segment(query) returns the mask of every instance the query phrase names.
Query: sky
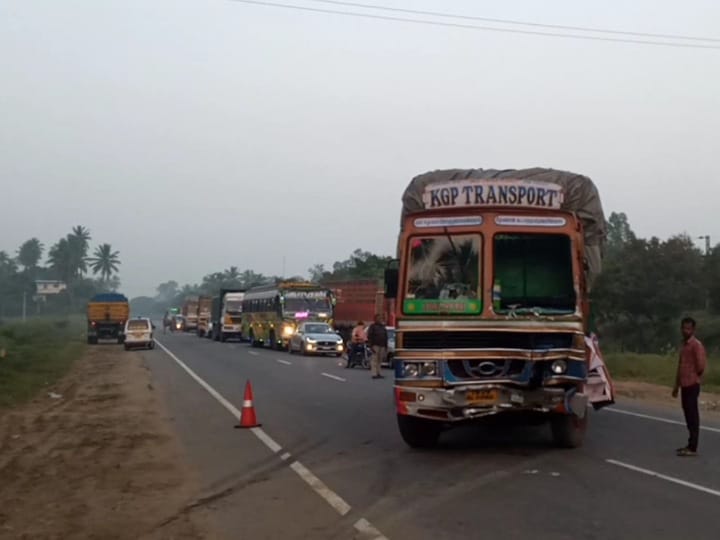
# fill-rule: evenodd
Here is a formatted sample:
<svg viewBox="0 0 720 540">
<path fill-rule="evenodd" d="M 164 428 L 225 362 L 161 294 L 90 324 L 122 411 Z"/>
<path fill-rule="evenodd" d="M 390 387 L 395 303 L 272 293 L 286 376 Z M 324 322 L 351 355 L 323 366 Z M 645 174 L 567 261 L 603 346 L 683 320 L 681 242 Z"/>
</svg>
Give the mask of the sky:
<svg viewBox="0 0 720 540">
<path fill-rule="evenodd" d="M 311 265 L 345 259 L 356 248 L 391 255 L 398 235 L 401 193 L 414 175 L 437 168 L 513 168 L 547 166 L 589 175 L 599 187 L 606 213 L 624 211 L 639 236 L 710 235 L 720 241 L 720 222 L 714 218 L 719 200 L 720 50 L 680 48 L 577 40 L 433 26 L 298 11 L 223 0 L 1 0 L 0 5 L 0 249 L 12 253 L 30 236 L 50 245 L 77 224 L 90 228 L 94 244 L 107 242 L 120 252 L 122 291 L 129 295 L 153 294 L 157 284 L 170 279 L 197 284 L 205 274 L 232 266 L 275 274 L 305 274 Z M 588 2 L 561 0 L 492 2 L 476 0 L 373 0 L 378 5 L 555 24 L 719 38 L 720 3 L 714 0 L 651 0 Z M 311 0 L 284 0 L 289 4 L 329 8 Z"/>
</svg>

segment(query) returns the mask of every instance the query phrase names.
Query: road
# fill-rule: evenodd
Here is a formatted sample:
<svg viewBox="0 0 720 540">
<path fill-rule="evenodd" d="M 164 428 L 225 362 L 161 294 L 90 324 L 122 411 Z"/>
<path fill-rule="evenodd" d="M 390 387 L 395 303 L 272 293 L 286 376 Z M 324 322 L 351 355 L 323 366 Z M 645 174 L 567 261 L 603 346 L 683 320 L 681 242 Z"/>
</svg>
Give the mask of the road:
<svg viewBox="0 0 720 540">
<path fill-rule="evenodd" d="M 560 450 L 553 447 L 546 427 L 468 427 L 445 433 L 438 448 L 428 452 L 409 449 L 396 431 L 391 378 L 372 381 L 368 371 L 344 369 L 336 358 L 298 356 L 276 351 L 253 349 L 241 343 L 218 343 L 188 335 L 159 335 L 160 346 L 143 354 L 156 386 L 162 390 L 190 460 L 201 476 L 203 491 L 197 506 L 210 513 L 223 538 L 260 538 L 455 539 L 462 538 L 549 539 L 692 538 L 696 540 L 718 538 L 717 511 L 720 506 L 720 422 L 704 424 L 699 458 L 681 459 L 673 451 L 686 443 L 686 431 L 676 410 L 620 402 L 614 409 L 592 412 L 586 444 L 578 450 Z M 252 380 L 255 406 L 262 428 L 254 430 L 233 429 L 243 398 L 245 380 Z"/>
</svg>

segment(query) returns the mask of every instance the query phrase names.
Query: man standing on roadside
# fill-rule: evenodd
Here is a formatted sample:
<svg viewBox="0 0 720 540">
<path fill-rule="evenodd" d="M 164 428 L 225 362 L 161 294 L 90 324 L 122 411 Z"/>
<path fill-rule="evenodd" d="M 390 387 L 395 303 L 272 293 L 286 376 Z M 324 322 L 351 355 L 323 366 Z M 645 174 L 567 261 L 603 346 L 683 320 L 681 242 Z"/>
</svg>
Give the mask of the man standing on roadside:
<svg viewBox="0 0 720 540">
<path fill-rule="evenodd" d="M 371 360 L 371 371 L 373 379 L 380 379 L 385 378 L 380 374 L 381 366 L 387 356 L 388 336 L 387 329 L 384 324 L 381 315 L 376 315 L 374 319 L 374 323 L 369 327 L 367 332 L 368 344 L 372 347 L 373 353 Z"/>
<path fill-rule="evenodd" d="M 680 353 L 675 385 L 673 389 L 672 396 L 676 398 L 680 389 L 682 406 L 689 434 L 688 446 L 677 450 L 677 455 L 685 457 L 697 455 L 700 424 L 698 400 L 699 400 L 701 378 L 706 368 L 706 352 L 703 345 L 695 336 L 696 323 L 694 319 L 687 317 L 681 321 L 681 330 L 683 338 L 683 344 Z"/>
</svg>

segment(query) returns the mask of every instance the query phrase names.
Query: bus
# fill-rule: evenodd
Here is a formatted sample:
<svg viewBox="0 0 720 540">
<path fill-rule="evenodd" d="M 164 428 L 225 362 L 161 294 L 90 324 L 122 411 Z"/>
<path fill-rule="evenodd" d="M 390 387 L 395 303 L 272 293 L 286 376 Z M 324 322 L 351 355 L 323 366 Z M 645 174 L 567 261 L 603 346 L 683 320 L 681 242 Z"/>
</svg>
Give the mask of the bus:
<svg viewBox="0 0 720 540">
<path fill-rule="evenodd" d="M 265 346 L 275 349 L 286 349 L 292 336 L 296 331 L 299 324 L 307 321 L 333 323 L 334 296 L 329 289 L 320 285 L 308 282 L 283 282 L 279 284 L 261 286 L 248 290 L 244 296 L 242 310 L 242 325 L 243 333 L 254 347 Z"/>
</svg>

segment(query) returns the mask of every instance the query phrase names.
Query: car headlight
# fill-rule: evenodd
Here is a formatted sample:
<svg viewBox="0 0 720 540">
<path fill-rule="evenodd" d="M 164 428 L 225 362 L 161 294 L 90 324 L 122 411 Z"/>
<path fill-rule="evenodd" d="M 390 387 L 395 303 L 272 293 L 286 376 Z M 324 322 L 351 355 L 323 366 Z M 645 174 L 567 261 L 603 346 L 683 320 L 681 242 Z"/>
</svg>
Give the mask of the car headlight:
<svg viewBox="0 0 720 540">
<path fill-rule="evenodd" d="M 551 370 L 555 375 L 559 375 L 564 374 L 567 370 L 567 362 L 564 360 L 554 360 L 551 365 Z"/>
<path fill-rule="evenodd" d="M 314 339 L 308 337 L 307 339 L 306 337 L 306 343 L 311 344 L 315 344 L 317 341 Z"/>
<path fill-rule="evenodd" d="M 287 337 L 292 336 L 295 330 L 294 329 L 292 326 L 284 326 L 282 331 L 283 335 Z"/>
</svg>

